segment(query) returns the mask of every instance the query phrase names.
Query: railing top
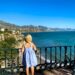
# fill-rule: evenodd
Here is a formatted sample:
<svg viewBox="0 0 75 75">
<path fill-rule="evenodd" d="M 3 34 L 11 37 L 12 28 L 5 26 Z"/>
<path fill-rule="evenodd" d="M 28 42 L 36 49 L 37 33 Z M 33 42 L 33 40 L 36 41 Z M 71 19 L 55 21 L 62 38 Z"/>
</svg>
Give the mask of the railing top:
<svg viewBox="0 0 75 75">
<path fill-rule="evenodd" d="M 44 47 L 46 46 L 42 47 L 44 46 L 41 47 L 37 47 L 37 49 L 40 48 L 40 49 L 43 48 L 60 48 L 64 47 L 65 48 L 70 47 L 74 47 L 75 49 L 75 45 L 73 46 L 66 46 L 62 45 L 64 46 L 48 46 Z M 22 48 L 0 48 L 0 50 L 6 50 L 4 51 L 9 50 L 13 50 L 14 51 L 15 50 L 20 51 L 18 50 Z"/>
<path fill-rule="evenodd" d="M 68 46 L 63 45 L 59 46 L 46 46 L 36 47 L 39 48 L 49 48 L 60 47 L 75 47 L 75 45 L 73 46 Z M 1 51 L 1 49 L 4 50 L 9 50 L 7 49 L 12 50 L 17 50 L 22 48 L 0 48 Z"/>
</svg>

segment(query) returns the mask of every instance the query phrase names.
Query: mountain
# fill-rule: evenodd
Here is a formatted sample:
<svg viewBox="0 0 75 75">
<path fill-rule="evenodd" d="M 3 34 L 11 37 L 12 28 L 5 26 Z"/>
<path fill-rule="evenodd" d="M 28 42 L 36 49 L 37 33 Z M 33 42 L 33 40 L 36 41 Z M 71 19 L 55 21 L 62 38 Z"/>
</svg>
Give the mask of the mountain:
<svg viewBox="0 0 75 75">
<path fill-rule="evenodd" d="M 15 29 L 16 27 L 16 25 L 14 24 L 8 23 L 4 21 L 0 20 L 0 28 L 12 29 Z"/>
<path fill-rule="evenodd" d="M 28 25 L 18 26 L 18 25 L 5 22 L 5 21 L 0 20 L 0 28 L 4 28 L 10 30 L 8 31 L 13 30 L 19 30 L 23 32 L 34 32 L 47 31 L 47 27 L 39 25 L 40 26 Z"/>
<path fill-rule="evenodd" d="M 39 25 L 37 26 L 31 25 L 27 25 L 19 26 L 15 24 L 13 24 L 0 20 L 0 28 L 4 28 L 10 30 L 8 31 L 15 30 L 20 30 L 22 32 L 40 32 L 53 31 L 75 31 L 75 29 L 67 28 L 52 28 Z"/>
</svg>

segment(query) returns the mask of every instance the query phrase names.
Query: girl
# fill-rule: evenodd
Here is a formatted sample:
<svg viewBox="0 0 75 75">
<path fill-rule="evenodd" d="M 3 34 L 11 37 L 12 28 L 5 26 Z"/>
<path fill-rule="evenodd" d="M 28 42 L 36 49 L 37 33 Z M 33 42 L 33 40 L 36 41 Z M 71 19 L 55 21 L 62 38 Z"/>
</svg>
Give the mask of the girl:
<svg viewBox="0 0 75 75">
<path fill-rule="evenodd" d="M 37 64 L 37 59 L 35 53 L 36 49 L 36 45 L 35 47 L 34 43 L 32 43 L 32 37 L 29 33 L 25 38 L 25 42 L 22 47 L 23 48 L 25 49 L 22 49 L 23 55 L 23 61 L 22 62 L 23 64 L 26 68 L 26 75 L 29 75 L 29 66 L 31 69 L 31 75 L 34 75 L 34 66 L 38 65 Z"/>
</svg>

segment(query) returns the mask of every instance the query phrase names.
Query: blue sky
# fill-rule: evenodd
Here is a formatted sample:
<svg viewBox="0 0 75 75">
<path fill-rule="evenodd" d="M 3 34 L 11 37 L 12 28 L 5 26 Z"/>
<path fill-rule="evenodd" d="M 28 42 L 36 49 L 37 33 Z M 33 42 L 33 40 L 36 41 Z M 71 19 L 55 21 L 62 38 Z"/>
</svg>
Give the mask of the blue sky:
<svg viewBox="0 0 75 75">
<path fill-rule="evenodd" d="M 7 22 L 13 23 L 19 25 L 31 25 L 29 24 L 37 25 L 41 25 L 49 27 L 53 27 L 66 28 L 75 28 L 75 0 L 0 0 L 0 20 L 3 20 Z"/>
</svg>

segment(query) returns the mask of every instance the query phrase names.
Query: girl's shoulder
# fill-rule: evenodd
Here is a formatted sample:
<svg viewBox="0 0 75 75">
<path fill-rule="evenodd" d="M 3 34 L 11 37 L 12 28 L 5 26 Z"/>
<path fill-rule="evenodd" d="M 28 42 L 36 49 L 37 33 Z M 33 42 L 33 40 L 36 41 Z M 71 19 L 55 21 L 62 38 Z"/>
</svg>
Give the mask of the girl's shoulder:
<svg viewBox="0 0 75 75">
<path fill-rule="evenodd" d="M 32 44 L 32 48 L 36 51 L 36 46 L 33 42 Z"/>
<path fill-rule="evenodd" d="M 35 43 L 31 42 L 31 45 L 34 46 L 34 44 Z"/>
</svg>

